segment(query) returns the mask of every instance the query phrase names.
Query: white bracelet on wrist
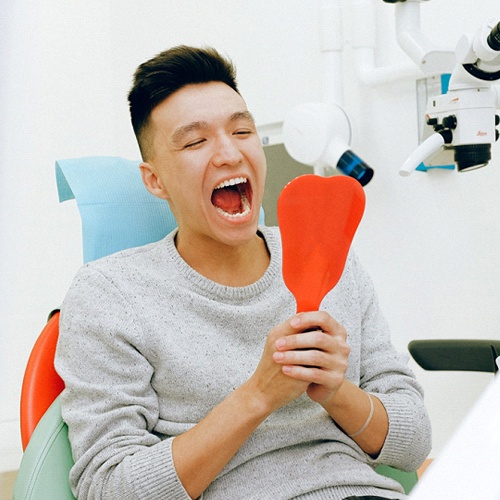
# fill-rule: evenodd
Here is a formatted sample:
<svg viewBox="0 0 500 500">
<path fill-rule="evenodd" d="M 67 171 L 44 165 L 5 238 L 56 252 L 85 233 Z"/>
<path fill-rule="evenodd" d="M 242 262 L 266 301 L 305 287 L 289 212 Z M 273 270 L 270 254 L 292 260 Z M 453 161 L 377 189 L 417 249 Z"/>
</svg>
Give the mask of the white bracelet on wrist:
<svg viewBox="0 0 500 500">
<path fill-rule="evenodd" d="M 371 393 L 366 393 L 369 399 L 370 403 L 370 411 L 367 419 L 361 429 L 356 432 L 352 434 L 348 434 L 349 438 L 353 438 L 359 435 L 366 430 L 372 419 L 374 412 L 374 405 L 373 400 L 370 394 Z"/>
</svg>

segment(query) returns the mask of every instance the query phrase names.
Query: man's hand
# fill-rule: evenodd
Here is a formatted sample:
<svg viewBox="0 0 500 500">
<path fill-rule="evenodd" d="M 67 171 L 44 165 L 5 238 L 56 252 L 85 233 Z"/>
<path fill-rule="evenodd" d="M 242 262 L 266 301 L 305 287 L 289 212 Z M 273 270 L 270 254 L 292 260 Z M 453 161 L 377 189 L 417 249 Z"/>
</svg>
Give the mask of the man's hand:
<svg viewBox="0 0 500 500">
<path fill-rule="evenodd" d="M 263 411 L 269 415 L 276 410 L 296 399 L 306 391 L 310 384 L 309 382 L 298 378 L 289 377 L 283 370 L 283 366 L 275 361 L 274 356 L 277 352 L 276 344 L 281 339 L 296 334 L 297 330 L 293 325 L 294 317 L 280 324 L 271 330 L 268 335 L 261 359 L 253 375 L 243 386 L 248 388 L 250 392 L 263 406 Z"/>
<path fill-rule="evenodd" d="M 380 400 L 374 395 L 369 396 L 361 389 L 345 379 L 348 364 L 349 348 L 346 342 L 346 329 L 325 312 L 310 312 L 297 314 L 289 322 L 290 327 L 285 334 L 276 339 L 273 359 L 277 365 L 281 366 L 283 374 L 292 379 L 307 384 L 307 394 L 314 401 L 322 405 L 339 427 L 352 437 L 365 452 L 376 457 L 383 445 L 388 431 L 388 418 L 384 407 Z M 373 414 L 369 409 L 372 402 L 374 406 Z M 369 430 L 358 434 L 360 429 Z"/>
<path fill-rule="evenodd" d="M 346 342 L 346 329 L 325 312 L 315 312 L 301 313 L 295 316 L 288 322 L 289 328 L 284 330 L 282 335 L 275 341 L 274 346 L 273 360 L 281 367 L 283 374 L 292 379 L 307 383 L 307 394 L 314 401 L 324 405 L 333 398 L 343 383 L 348 364 L 349 347 Z"/>
</svg>

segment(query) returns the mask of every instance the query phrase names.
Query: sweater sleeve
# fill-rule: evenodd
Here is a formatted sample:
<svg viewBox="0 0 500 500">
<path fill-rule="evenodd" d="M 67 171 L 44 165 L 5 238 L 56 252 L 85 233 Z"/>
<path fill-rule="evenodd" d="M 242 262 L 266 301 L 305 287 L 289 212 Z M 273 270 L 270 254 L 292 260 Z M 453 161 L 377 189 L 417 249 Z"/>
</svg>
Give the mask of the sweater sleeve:
<svg viewBox="0 0 500 500">
<path fill-rule="evenodd" d="M 79 499 L 141 499 L 168 498 L 185 500 L 189 498 L 175 472 L 171 450 L 172 437 L 155 435 L 155 429 L 159 416 L 158 399 L 150 383 L 154 369 L 141 353 L 137 342 L 141 334 L 134 313 L 112 282 L 92 267 L 85 267 L 78 274 L 64 301 L 61 314 L 60 331 L 55 363 L 57 370 L 66 384 L 62 396 L 62 415 L 67 424 L 75 464 L 70 475 L 72 490 Z"/>
<path fill-rule="evenodd" d="M 387 412 L 389 420 L 389 430 L 383 447 L 374 464 L 383 463 L 407 471 L 415 471 L 427 457 L 431 448 L 431 429 L 430 420 L 423 401 L 423 389 L 408 366 L 408 355 L 398 353 L 391 342 L 389 326 L 380 309 L 371 279 L 354 256 L 354 264 L 358 286 L 362 318 L 360 384 L 361 388 L 376 395 L 382 402 Z"/>
</svg>

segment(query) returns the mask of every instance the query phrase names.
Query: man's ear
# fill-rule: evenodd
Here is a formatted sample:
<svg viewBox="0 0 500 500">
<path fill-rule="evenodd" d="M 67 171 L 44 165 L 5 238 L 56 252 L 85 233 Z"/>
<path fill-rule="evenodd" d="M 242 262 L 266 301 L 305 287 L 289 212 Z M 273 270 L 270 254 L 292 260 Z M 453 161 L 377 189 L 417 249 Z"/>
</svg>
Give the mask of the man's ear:
<svg viewBox="0 0 500 500">
<path fill-rule="evenodd" d="M 145 186 L 149 192 L 158 198 L 168 200 L 169 196 L 168 192 L 163 183 L 163 182 L 155 170 L 150 164 L 146 162 L 142 162 L 139 166 L 141 173 L 142 180 Z"/>
</svg>

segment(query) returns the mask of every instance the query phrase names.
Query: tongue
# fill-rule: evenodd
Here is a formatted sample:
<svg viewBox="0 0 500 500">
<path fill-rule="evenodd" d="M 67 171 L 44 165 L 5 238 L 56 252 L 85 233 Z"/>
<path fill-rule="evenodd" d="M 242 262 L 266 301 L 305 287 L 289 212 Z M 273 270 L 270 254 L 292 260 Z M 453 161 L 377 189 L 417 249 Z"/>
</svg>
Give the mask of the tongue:
<svg viewBox="0 0 500 500">
<path fill-rule="evenodd" d="M 232 186 L 230 187 L 218 189 L 214 191 L 211 198 L 213 205 L 219 208 L 228 213 L 232 214 L 239 213 L 241 209 L 241 199 L 240 194 L 236 186 Z"/>
</svg>

